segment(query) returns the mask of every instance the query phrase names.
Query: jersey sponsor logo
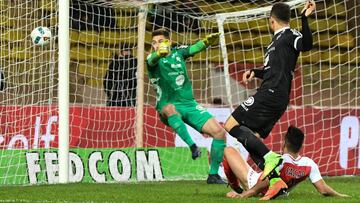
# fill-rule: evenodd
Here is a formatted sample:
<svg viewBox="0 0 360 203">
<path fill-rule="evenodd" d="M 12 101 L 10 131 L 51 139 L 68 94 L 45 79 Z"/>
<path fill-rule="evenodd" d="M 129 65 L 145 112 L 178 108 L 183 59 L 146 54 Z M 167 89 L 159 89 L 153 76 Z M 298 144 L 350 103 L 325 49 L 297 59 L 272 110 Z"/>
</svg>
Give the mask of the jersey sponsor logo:
<svg viewBox="0 0 360 203">
<path fill-rule="evenodd" d="M 184 71 L 179 71 L 175 72 L 170 72 L 169 71 L 168 76 L 176 76 L 182 74 L 184 74 Z"/>
<path fill-rule="evenodd" d="M 184 75 L 180 75 L 178 76 L 177 76 L 175 81 L 176 85 L 181 86 L 183 85 L 185 80 L 185 76 Z"/>
<path fill-rule="evenodd" d="M 180 64 L 171 64 L 171 66 L 170 67 L 174 69 L 177 68 L 181 68 L 183 66 Z"/>
<path fill-rule="evenodd" d="M 299 179 L 306 176 L 306 175 L 305 171 L 296 169 L 291 167 L 287 167 L 285 173 L 286 175 L 294 178 Z"/>
<path fill-rule="evenodd" d="M 177 72 L 169 72 L 168 75 L 169 76 L 179 75 L 179 73 Z"/>
</svg>

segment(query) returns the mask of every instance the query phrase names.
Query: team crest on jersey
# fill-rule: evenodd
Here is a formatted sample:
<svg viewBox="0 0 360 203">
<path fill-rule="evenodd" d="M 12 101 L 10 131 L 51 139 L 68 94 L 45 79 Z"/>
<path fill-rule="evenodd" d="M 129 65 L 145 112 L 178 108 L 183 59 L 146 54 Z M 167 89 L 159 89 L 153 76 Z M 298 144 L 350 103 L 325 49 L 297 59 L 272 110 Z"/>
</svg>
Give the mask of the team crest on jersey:
<svg viewBox="0 0 360 203">
<path fill-rule="evenodd" d="M 185 79 L 184 75 L 181 75 L 177 76 L 175 81 L 176 85 L 181 86 L 184 84 Z"/>
<path fill-rule="evenodd" d="M 245 106 L 249 106 L 253 105 L 254 101 L 254 97 L 250 96 L 252 97 L 249 97 L 245 102 L 244 100 L 244 104 Z"/>
</svg>

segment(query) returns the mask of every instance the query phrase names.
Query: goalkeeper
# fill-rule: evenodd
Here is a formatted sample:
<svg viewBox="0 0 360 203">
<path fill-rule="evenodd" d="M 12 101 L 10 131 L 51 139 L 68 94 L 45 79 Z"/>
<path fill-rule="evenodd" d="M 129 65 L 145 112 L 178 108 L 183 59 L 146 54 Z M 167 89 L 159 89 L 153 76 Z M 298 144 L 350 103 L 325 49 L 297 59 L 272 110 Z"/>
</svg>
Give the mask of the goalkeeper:
<svg viewBox="0 0 360 203">
<path fill-rule="evenodd" d="M 147 65 L 149 78 L 156 91 L 156 110 L 159 112 L 161 121 L 172 128 L 190 148 L 194 160 L 202 154 L 190 136 L 184 123 L 186 123 L 201 133 L 205 133 L 213 137 L 210 154 L 211 160 L 209 175 L 207 179 L 207 184 L 223 184 L 225 183 L 218 174 L 219 165 L 222 161 L 225 147 L 225 131 L 207 110 L 196 102 L 193 95 L 192 85 L 186 70 L 186 59 L 204 50 L 215 42 L 220 37 L 218 33 L 209 35 L 191 46 L 181 46 L 172 48 L 168 30 L 163 29 L 157 29 L 152 34 L 152 47 L 154 50 L 147 58 Z"/>
</svg>

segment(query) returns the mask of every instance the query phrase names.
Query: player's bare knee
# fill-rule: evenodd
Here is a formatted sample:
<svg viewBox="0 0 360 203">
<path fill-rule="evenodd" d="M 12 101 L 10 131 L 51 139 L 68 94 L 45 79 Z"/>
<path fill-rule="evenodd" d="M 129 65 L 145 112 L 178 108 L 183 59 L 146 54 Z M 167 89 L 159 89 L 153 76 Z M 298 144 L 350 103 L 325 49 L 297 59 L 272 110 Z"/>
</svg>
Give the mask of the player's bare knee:
<svg viewBox="0 0 360 203">
<path fill-rule="evenodd" d="M 177 112 L 175 106 L 173 104 L 169 104 L 165 106 L 164 106 L 162 110 L 162 113 L 167 117 L 169 117 L 175 114 L 177 114 Z"/>
<path fill-rule="evenodd" d="M 233 164 L 234 162 L 235 161 L 236 161 L 237 154 L 239 153 L 238 150 L 233 147 L 229 146 L 230 147 L 225 147 L 224 150 L 224 159 L 226 159 L 227 163 L 230 164 L 230 163 Z"/>
<path fill-rule="evenodd" d="M 214 129 L 212 133 L 212 137 L 218 139 L 225 139 L 225 130 L 220 126 L 219 126 L 215 128 Z"/>
</svg>

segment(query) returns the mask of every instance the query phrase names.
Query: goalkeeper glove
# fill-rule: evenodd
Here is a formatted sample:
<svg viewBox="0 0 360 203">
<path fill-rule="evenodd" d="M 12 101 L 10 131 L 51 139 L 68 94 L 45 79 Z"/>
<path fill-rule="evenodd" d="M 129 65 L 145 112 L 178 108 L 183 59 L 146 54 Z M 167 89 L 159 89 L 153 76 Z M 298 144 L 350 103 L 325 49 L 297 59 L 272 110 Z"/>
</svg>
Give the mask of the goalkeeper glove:
<svg viewBox="0 0 360 203">
<path fill-rule="evenodd" d="M 168 55 L 170 51 L 171 46 L 171 42 L 168 40 L 163 40 L 159 45 L 159 47 L 157 51 L 156 52 L 159 57 L 162 57 Z"/>
<path fill-rule="evenodd" d="M 218 39 L 221 33 L 214 33 L 207 35 L 203 40 L 203 41 L 206 46 L 215 45 L 216 40 Z"/>
</svg>

